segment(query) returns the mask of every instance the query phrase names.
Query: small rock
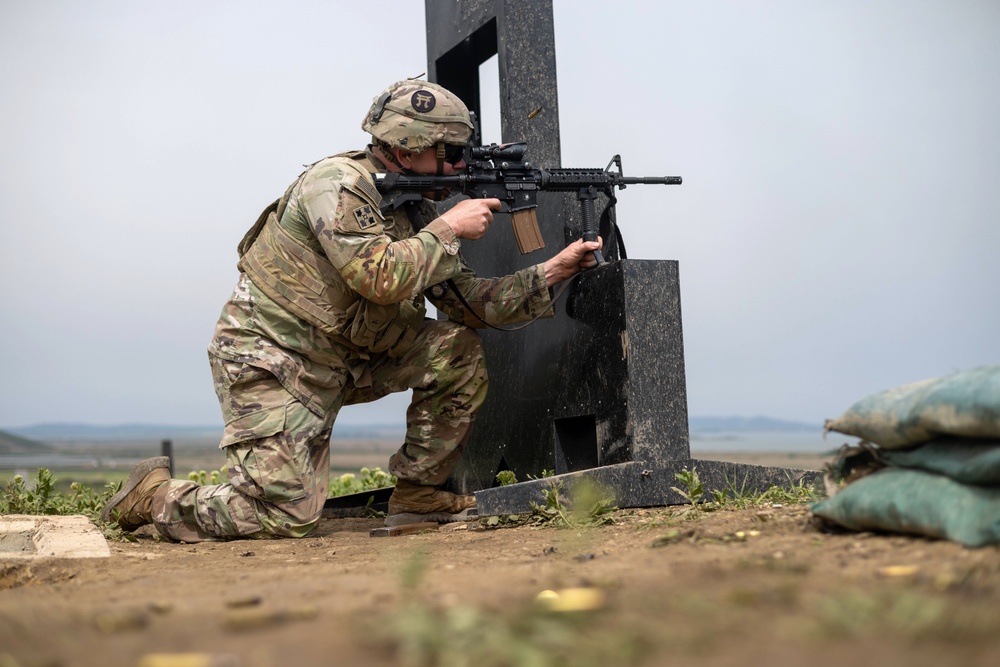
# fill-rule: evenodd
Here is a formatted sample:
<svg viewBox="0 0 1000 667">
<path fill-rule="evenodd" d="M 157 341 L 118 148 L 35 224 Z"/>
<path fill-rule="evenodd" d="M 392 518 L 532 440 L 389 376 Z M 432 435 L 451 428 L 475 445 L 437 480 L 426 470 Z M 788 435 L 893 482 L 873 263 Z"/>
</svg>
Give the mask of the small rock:
<svg viewBox="0 0 1000 667">
<path fill-rule="evenodd" d="M 914 565 L 892 565 L 878 568 L 878 575 L 889 578 L 900 578 L 911 577 L 915 575 L 919 572 L 919 567 Z"/>
<path fill-rule="evenodd" d="M 600 589 L 588 587 L 562 589 L 557 591 L 551 590 L 545 590 L 536 595 L 536 603 L 543 608 L 551 612 L 579 612 L 595 610 L 605 606 L 605 596 Z"/>
<path fill-rule="evenodd" d="M 261 605 L 262 599 L 259 595 L 251 594 L 246 595 L 232 598 L 225 601 L 225 606 L 232 608 L 247 607 Z"/>
<path fill-rule="evenodd" d="M 317 617 L 320 610 L 314 605 L 304 605 L 304 606 L 287 609 L 241 609 L 228 612 L 224 615 L 222 622 L 224 629 L 232 631 L 239 631 L 252 630 L 281 624 L 289 621 L 300 620 L 308 620 Z"/>
<path fill-rule="evenodd" d="M 673 528 L 654 539 L 651 545 L 654 549 L 676 543 L 687 538 L 694 538 L 695 531 L 692 529 L 682 531 L 677 528 Z"/>
<path fill-rule="evenodd" d="M 142 611 L 135 609 L 120 610 L 108 611 L 100 613 L 94 619 L 97 626 L 100 631 L 106 634 L 111 634 L 144 628 L 148 623 L 148 616 Z"/>
<path fill-rule="evenodd" d="M 228 612 L 222 617 L 222 625 L 226 630 L 235 631 L 251 630 L 278 624 L 286 620 L 285 614 L 279 611 L 263 609 L 241 609 Z"/>
<path fill-rule="evenodd" d="M 185 653 L 156 653 L 143 655 L 137 663 L 138 667 L 240 667 L 241 662 L 237 656 L 229 654 Z"/>
<path fill-rule="evenodd" d="M 160 614 L 165 614 L 171 612 L 174 607 L 173 603 L 164 601 L 153 601 L 149 603 L 148 608 L 155 613 Z"/>
</svg>

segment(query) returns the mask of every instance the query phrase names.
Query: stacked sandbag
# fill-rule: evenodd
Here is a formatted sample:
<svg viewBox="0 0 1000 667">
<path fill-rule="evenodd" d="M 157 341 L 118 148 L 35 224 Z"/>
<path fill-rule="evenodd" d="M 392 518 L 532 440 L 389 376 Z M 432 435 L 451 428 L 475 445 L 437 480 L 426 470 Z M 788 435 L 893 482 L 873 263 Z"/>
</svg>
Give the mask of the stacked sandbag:
<svg viewBox="0 0 1000 667">
<path fill-rule="evenodd" d="M 892 389 L 868 397 L 855 404 L 837 419 L 826 422 L 825 429 L 861 438 L 857 447 L 845 447 L 830 468 L 831 477 L 847 482 L 841 489 L 828 484 L 830 497 L 811 506 L 815 516 L 851 530 L 876 530 L 917 534 L 957 541 L 971 547 L 1000 543 L 1000 366 L 984 366 Z"/>
</svg>

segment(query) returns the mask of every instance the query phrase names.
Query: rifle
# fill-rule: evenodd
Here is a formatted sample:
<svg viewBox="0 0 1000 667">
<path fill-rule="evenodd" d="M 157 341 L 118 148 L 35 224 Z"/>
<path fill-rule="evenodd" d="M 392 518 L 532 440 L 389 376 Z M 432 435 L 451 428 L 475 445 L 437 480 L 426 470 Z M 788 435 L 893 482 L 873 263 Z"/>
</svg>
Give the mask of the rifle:
<svg viewBox="0 0 1000 667">
<path fill-rule="evenodd" d="M 524 159 L 528 144 L 520 142 L 500 145 L 494 144 L 471 147 L 467 164 L 463 172 L 450 176 L 416 175 L 397 173 L 374 174 L 375 185 L 380 193 L 399 192 L 399 196 L 386 204 L 397 207 L 408 201 L 418 200 L 427 192 L 447 190 L 474 198 L 496 198 L 507 204 L 521 254 L 526 254 L 545 247 L 537 221 L 537 195 L 538 191 L 576 192 L 580 202 L 584 241 L 596 241 L 599 233 L 598 222 L 595 218 L 595 201 L 600 193 L 609 197 L 609 203 L 602 215 L 601 226 L 616 227 L 614 222 L 615 188 L 622 189 L 629 185 L 646 184 L 680 185 L 682 177 L 627 177 L 623 175 L 620 155 L 615 155 L 605 169 L 571 168 L 540 169 Z M 606 261 L 598 250 L 595 255 L 600 263 Z"/>
</svg>

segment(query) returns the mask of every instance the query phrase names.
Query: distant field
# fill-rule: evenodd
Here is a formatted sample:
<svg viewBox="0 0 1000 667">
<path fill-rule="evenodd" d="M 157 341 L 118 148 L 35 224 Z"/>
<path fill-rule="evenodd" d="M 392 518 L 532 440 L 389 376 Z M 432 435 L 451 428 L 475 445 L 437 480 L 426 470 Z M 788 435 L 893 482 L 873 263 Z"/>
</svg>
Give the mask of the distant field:
<svg viewBox="0 0 1000 667">
<path fill-rule="evenodd" d="M 74 441 L 54 443 L 48 451 L 34 456 L 0 457 L 0 484 L 4 485 L 17 474 L 30 479 L 40 466 L 51 470 L 55 476 L 57 489 L 65 492 L 73 482 L 81 482 L 93 487 L 102 488 L 109 483 L 116 483 L 126 478 L 131 467 L 139 460 L 161 454 L 160 442 L 138 441 Z M 360 438 L 355 440 L 335 440 L 331 447 L 331 474 L 356 472 L 363 467 L 386 469 L 389 457 L 399 446 L 397 441 L 379 440 Z M 174 473 L 175 478 L 186 478 L 189 472 L 202 470 L 209 471 L 220 469 L 225 463 L 225 455 L 219 448 L 217 439 L 200 438 L 173 441 Z"/>
<path fill-rule="evenodd" d="M 6 484 L 16 473 L 29 478 L 34 475 L 38 467 L 46 467 L 54 473 L 59 490 L 66 491 L 72 482 L 81 482 L 97 489 L 124 480 L 135 461 L 162 454 L 160 442 L 141 441 L 82 441 L 53 443 L 50 450 L 36 457 L 32 465 L 10 466 L 13 457 L 0 457 L 0 484 Z M 829 451 L 821 451 L 820 444 L 832 449 L 834 443 L 827 444 L 815 437 L 796 438 L 780 434 L 776 437 L 758 434 L 748 437 L 725 437 L 706 440 L 696 437 L 692 439 L 692 458 L 697 459 L 717 460 L 771 466 L 819 470 L 830 458 Z M 357 438 L 334 440 L 331 446 L 331 475 L 357 471 L 363 467 L 387 469 L 388 457 L 398 448 L 398 439 Z M 214 437 L 173 440 L 174 474 L 175 478 L 186 478 L 189 472 L 218 470 L 225 464 L 225 457 Z"/>
</svg>

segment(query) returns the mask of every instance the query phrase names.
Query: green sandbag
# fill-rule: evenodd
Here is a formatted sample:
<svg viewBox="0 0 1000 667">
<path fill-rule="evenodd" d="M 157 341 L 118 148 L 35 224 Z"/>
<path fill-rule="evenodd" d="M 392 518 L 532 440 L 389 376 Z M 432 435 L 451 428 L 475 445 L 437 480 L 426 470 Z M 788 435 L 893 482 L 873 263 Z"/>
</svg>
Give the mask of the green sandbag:
<svg viewBox="0 0 1000 667">
<path fill-rule="evenodd" d="M 906 385 L 875 394 L 859 401 L 838 418 L 826 422 L 825 429 L 858 437 L 887 449 L 908 448 L 944 435 L 966 438 L 1000 438 L 1000 366 L 983 366 L 942 377 Z"/>
<path fill-rule="evenodd" d="M 946 475 L 952 479 L 966 484 L 993 485 L 1000 487 L 1000 440 L 981 440 L 951 438 L 934 440 L 911 450 L 893 450 L 881 452 L 879 458 L 888 465 L 909 468 L 914 468 Z"/>
<path fill-rule="evenodd" d="M 965 485 L 944 476 L 917 470 L 890 467 L 875 472 L 849 484 L 832 497 L 813 504 L 811 508 L 815 515 L 851 530 L 873 530 L 914 534 L 951 540 L 972 547 L 1000 544 L 1000 487 Z"/>
</svg>

